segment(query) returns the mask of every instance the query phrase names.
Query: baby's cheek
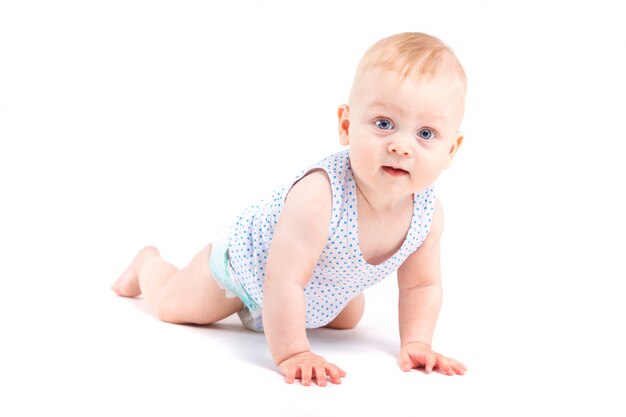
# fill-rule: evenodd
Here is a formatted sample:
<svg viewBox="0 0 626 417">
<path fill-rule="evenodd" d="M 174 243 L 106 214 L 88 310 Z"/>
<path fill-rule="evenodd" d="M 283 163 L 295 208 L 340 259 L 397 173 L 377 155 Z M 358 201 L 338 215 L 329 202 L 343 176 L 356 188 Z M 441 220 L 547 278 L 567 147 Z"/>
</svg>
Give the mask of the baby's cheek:
<svg viewBox="0 0 626 417">
<path fill-rule="evenodd" d="M 367 154 L 362 152 L 357 149 L 350 149 L 350 164 L 351 168 L 354 173 L 359 174 L 363 173 L 368 166 L 372 166 L 372 162 L 370 158 L 368 158 Z"/>
</svg>

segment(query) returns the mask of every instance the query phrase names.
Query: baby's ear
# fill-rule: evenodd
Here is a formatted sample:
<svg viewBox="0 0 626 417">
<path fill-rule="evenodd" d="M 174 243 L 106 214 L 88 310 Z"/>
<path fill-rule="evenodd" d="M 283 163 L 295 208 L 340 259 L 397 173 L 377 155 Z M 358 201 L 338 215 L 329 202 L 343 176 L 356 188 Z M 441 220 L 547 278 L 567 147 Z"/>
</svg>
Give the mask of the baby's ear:
<svg viewBox="0 0 626 417">
<path fill-rule="evenodd" d="M 464 139 L 464 136 L 462 132 L 458 132 L 457 137 L 453 142 L 449 152 L 447 161 L 445 167 L 445 169 L 451 168 L 450 167 L 454 158 L 455 157 L 458 150 L 462 144 Z"/>
<path fill-rule="evenodd" d="M 349 145 L 349 128 L 350 124 L 349 115 L 349 106 L 345 104 L 341 104 L 337 110 L 338 120 L 338 127 L 339 137 L 341 145 L 345 146 Z"/>
</svg>

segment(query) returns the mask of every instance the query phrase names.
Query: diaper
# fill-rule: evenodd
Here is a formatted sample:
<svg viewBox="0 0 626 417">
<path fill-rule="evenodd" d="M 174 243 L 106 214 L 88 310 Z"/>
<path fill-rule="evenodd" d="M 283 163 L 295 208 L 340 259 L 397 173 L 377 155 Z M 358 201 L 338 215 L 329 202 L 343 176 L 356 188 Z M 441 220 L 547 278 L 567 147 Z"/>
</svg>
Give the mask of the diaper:
<svg viewBox="0 0 626 417">
<path fill-rule="evenodd" d="M 229 261 L 228 246 L 228 239 L 222 239 L 212 243 L 212 248 L 209 261 L 210 270 L 219 287 L 224 290 L 227 298 L 239 298 L 245 306 L 237 313 L 242 323 L 247 329 L 258 332 L 263 332 L 262 318 L 261 315 L 262 309 L 250 296 L 239 281 Z"/>
</svg>

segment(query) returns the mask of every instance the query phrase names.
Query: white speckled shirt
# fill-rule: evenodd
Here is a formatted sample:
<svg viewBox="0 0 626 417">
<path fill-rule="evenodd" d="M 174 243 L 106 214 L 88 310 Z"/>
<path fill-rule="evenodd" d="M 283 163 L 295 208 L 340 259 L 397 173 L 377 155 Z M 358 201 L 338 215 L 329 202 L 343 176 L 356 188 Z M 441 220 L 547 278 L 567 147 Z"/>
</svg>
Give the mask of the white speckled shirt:
<svg viewBox="0 0 626 417">
<path fill-rule="evenodd" d="M 274 231 L 286 197 L 293 184 L 313 170 L 321 168 L 329 174 L 332 190 L 332 212 L 327 243 L 315 267 L 311 278 L 304 291 L 307 308 L 306 328 L 322 327 L 332 321 L 349 301 L 370 286 L 381 281 L 399 267 L 409 255 L 416 251 L 426 239 L 432 220 L 435 202 L 433 186 L 414 194 L 413 218 L 407 235 L 399 250 L 386 261 L 375 266 L 366 262 L 360 250 L 358 235 L 356 185 L 352 175 L 348 149 L 329 157 L 303 171 L 293 181 L 274 192 L 271 198 L 260 202 L 246 209 L 237 219 L 230 232 L 228 251 L 232 268 L 245 290 L 258 305 L 262 305 L 267 258 L 272 241 Z"/>
</svg>

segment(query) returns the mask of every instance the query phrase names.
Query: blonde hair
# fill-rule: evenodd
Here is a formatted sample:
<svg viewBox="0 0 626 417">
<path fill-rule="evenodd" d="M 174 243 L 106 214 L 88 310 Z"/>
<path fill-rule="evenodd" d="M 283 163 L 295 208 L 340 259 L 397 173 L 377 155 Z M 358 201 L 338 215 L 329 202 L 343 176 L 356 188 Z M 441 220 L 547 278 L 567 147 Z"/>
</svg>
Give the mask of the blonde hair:
<svg viewBox="0 0 626 417">
<path fill-rule="evenodd" d="M 465 88 L 467 82 L 465 72 L 463 68 L 452 50 L 438 38 L 420 32 L 405 32 L 382 39 L 369 48 L 361 60 L 358 66 L 355 79 L 366 70 L 374 68 L 380 68 L 398 73 L 403 80 L 408 77 L 415 78 L 431 78 L 439 74 L 443 71 L 458 77 Z"/>
</svg>

